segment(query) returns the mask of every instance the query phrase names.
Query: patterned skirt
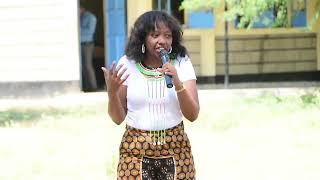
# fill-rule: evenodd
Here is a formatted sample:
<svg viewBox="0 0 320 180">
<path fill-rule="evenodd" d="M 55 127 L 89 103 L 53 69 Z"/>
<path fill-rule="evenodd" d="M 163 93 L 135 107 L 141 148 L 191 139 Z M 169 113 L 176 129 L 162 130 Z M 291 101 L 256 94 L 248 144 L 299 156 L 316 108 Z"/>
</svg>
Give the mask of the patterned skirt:
<svg viewBox="0 0 320 180">
<path fill-rule="evenodd" d="M 182 121 L 180 124 L 172 128 L 165 130 L 165 143 L 153 143 L 153 139 L 157 141 L 157 137 L 149 131 L 146 131 L 134 128 L 127 125 L 125 133 L 124 133 L 120 147 L 119 164 L 118 162 L 117 172 L 118 180 L 132 179 L 143 180 L 165 180 L 186 179 L 191 180 L 195 179 L 195 170 L 193 156 L 192 156 L 190 143 L 186 133 L 184 131 L 184 126 Z"/>
</svg>

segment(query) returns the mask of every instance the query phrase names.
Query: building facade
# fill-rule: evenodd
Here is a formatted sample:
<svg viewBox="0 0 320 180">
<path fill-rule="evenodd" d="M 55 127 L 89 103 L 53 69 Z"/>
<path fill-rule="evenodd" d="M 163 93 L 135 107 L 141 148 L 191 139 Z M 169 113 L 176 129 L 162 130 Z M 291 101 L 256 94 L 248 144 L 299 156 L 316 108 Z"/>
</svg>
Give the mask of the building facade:
<svg viewBox="0 0 320 180">
<path fill-rule="evenodd" d="M 1 23 L 0 33 L 0 96 L 4 96 L 31 95 L 34 91 L 45 92 L 57 91 L 66 88 L 75 88 L 79 86 L 79 56 L 78 29 L 77 25 L 78 17 L 78 9 L 77 4 L 72 1 L 58 0 L 28 0 L 26 1 L 14 0 L 0 2 L 0 25 Z"/>
<path fill-rule="evenodd" d="M 51 93 L 57 91 L 72 90 L 81 91 L 81 71 L 79 40 L 79 2 L 75 0 L 70 1 L 60 0 L 30 0 L 24 1 L 12 0 L 2 2 L 0 6 L 0 40 L 0 96 L 13 96 L 27 92 L 33 93 L 38 91 Z M 87 4 L 89 10 L 93 11 L 98 20 L 95 38 L 95 45 L 94 58 L 98 82 L 103 89 L 104 84 L 103 77 L 100 66 L 109 65 L 114 60 L 119 59 L 123 54 L 126 39 L 136 18 L 144 12 L 155 9 L 167 11 L 177 17 L 183 25 L 184 33 L 184 44 L 188 49 L 198 78 L 215 78 L 224 75 L 224 57 L 225 53 L 224 42 L 224 23 L 220 16 L 224 10 L 224 4 L 210 12 L 195 12 L 179 11 L 179 7 L 182 1 L 164 0 L 89 0 Z M 270 28 L 258 23 L 252 29 L 238 29 L 233 23 L 229 23 L 229 75 L 253 75 L 297 73 L 317 73 L 320 69 L 320 23 L 316 22 L 311 31 L 305 31 L 306 24 L 310 22 L 314 13 L 315 1 L 306 0 L 301 12 L 290 11 L 289 15 L 290 27 L 282 28 Z"/>
</svg>

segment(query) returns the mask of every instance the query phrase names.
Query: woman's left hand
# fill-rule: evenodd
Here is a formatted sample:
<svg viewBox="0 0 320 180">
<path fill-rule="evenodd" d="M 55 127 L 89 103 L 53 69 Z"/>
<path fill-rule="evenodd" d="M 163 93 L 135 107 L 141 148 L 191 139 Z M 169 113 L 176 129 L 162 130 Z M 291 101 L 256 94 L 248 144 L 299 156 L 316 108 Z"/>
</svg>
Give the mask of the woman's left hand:
<svg viewBox="0 0 320 180">
<path fill-rule="evenodd" d="M 180 80 L 178 76 L 176 68 L 170 63 L 166 63 L 161 67 L 163 68 L 158 68 L 158 71 L 164 73 L 166 75 L 168 75 L 172 77 L 172 81 L 174 86 L 178 86 L 181 85 L 182 82 Z"/>
</svg>

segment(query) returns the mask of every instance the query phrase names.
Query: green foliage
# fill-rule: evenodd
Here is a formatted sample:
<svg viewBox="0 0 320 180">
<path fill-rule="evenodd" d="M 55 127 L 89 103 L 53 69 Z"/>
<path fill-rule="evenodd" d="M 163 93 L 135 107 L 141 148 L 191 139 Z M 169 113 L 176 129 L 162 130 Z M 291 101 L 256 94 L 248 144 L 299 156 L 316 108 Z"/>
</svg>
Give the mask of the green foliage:
<svg viewBox="0 0 320 180">
<path fill-rule="evenodd" d="M 310 24 L 308 25 L 307 29 L 310 30 L 311 30 L 313 25 L 316 24 L 317 20 L 318 21 L 320 17 L 320 0 L 317 0 L 314 10 L 315 10 L 313 17 Z"/>
<path fill-rule="evenodd" d="M 51 108 L 49 109 L 44 109 L 38 108 L 40 109 L 28 108 L 12 108 L 14 109 L 9 109 L 5 111 L 0 113 L 0 126 L 5 126 L 9 125 L 13 123 L 20 122 L 27 122 L 36 121 L 44 117 L 45 116 L 51 116 L 60 117 L 64 115 L 68 112 L 62 109 Z"/>
<path fill-rule="evenodd" d="M 257 126 L 266 124 L 274 121 L 276 122 L 280 120 L 288 124 L 294 128 L 295 124 L 298 124 L 304 127 L 314 129 L 320 129 L 320 122 L 318 116 L 320 109 L 320 90 L 316 90 L 311 92 L 304 92 L 300 95 L 288 96 L 279 95 L 272 92 L 267 92 L 259 96 L 242 98 L 236 99 L 232 99 L 232 102 L 227 102 L 224 104 L 219 104 L 219 106 L 212 104 L 208 105 L 211 107 L 215 107 L 216 113 L 214 118 L 208 118 L 214 122 L 206 125 L 216 132 L 228 132 L 240 127 L 249 125 L 252 126 Z M 217 115 L 218 111 L 220 115 Z"/>
<path fill-rule="evenodd" d="M 20 122 L 29 123 L 37 121 L 48 117 L 56 119 L 58 119 L 64 116 L 80 117 L 90 115 L 94 115 L 97 111 L 105 107 L 102 105 L 97 106 L 93 106 L 87 105 L 89 106 L 77 106 L 68 108 L 60 107 L 62 108 L 54 107 L 37 108 L 33 107 L 29 108 L 30 107 L 24 108 L 13 108 L 0 112 L 0 126 L 9 126 L 15 123 Z"/>
<path fill-rule="evenodd" d="M 227 3 L 228 10 L 226 11 L 224 16 L 226 20 L 230 21 L 231 19 L 232 21 L 239 17 L 239 21 L 238 26 L 239 28 L 243 28 L 247 27 L 248 28 L 252 27 L 252 26 L 255 21 L 259 21 L 262 14 L 264 12 L 271 9 L 274 5 L 273 1 L 268 0 L 264 1 L 258 0 L 251 1 L 253 0 L 241 0 L 243 1 L 228 0 Z M 261 19 L 265 24 L 269 24 L 271 23 L 269 19 L 263 18 L 265 19 Z"/>
<path fill-rule="evenodd" d="M 197 11 L 201 10 L 203 11 L 207 11 L 212 10 L 213 7 L 217 7 L 220 6 L 220 0 L 184 0 L 181 4 L 180 9 L 185 9 Z"/>
<path fill-rule="evenodd" d="M 252 105 L 260 105 L 274 107 L 280 106 L 278 107 L 286 107 L 292 110 L 293 111 L 298 111 L 304 109 L 320 109 L 320 94 L 319 96 L 320 91 L 318 90 L 314 90 L 316 91 L 309 92 L 305 92 L 298 96 L 279 96 L 275 94 L 269 93 L 270 94 L 265 94 L 257 98 L 252 98 L 247 99 L 247 102 Z"/>
<path fill-rule="evenodd" d="M 300 96 L 300 98 L 302 102 L 303 107 L 313 106 L 317 106 L 320 107 L 320 98 L 316 95 L 312 93 L 310 93 Z"/>
<path fill-rule="evenodd" d="M 254 22 L 258 21 L 262 21 L 265 25 L 271 24 L 271 27 L 286 27 L 289 25 L 288 18 L 288 12 L 287 8 L 289 3 L 297 2 L 304 3 L 304 0 L 224 0 L 226 2 L 228 9 L 224 12 L 223 16 L 224 20 L 229 21 L 239 20 L 238 25 L 239 28 L 251 28 Z M 223 2 L 223 0 L 184 0 L 181 5 L 180 9 L 184 9 L 192 11 L 207 11 L 216 8 L 220 7 Z M 313 20 L 309 26 L 314 24 L 318 20 L 320 16 L 320 0 L 317 1 L 315 8 L 315 13 L 313 17 Z M 265 18 L 261 19 L 261 15 L 268 10 L 275 10 L 274 14 L 275 16 L 272 20 Z"/>
<path fill-rule="evenodd" d="M 0 120 L 0 124 L 4 124 L 5 122 L 14 121 L 20 121 L 33 119 L 35 120 L 40 118 L 41 116 L 41 112 L 39 111 L 35 111 L 21 110 L 11 109 L 4 112 L 1 112 Z"/>
<path fill-rule="evenodd" d="M 276 16 L 272 25 L 272 27 L 287 27 L 289 25 L 288 18 L 287 4 L 287 0 L 280 0 L 276 3 L 275 4 L 275 8 L 273 8 L 277 10 L 276 15 Z"/>
</svg>

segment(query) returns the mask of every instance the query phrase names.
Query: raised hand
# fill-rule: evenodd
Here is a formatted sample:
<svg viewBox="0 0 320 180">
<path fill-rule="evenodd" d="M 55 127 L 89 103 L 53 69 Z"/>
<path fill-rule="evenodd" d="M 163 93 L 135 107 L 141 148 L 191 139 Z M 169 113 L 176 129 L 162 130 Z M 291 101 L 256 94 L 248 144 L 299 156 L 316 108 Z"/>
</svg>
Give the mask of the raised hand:
<svg viewBox="0 0 320 180">
<path fill-rule="evenodd" d="M 176 68 L 170 63 L 167 63 L 163 64 L 162 68 L 159 68 L 157 69 L 158 71 L 170 76 L 172 76 L 172 81 L 175 86 L 180 85 L 181 83 L 181 82 L 178 76 Z"/>
<path fill-rule="evenodd" d="M 117 67 L 116 68 L 116 63 L 114 60 L 110 69 L 108 69 L 105 67 L 100 68 L 102 69 L 104 73 L 104 77 L 107 88 L 108 93 L 115 94 L 119 92 L 120 87 L 128 77 L 130 75 L 128 74 L 124 76 L 124 74 L 127 69 L 126 67 L 122 68 L 123 66 L 123 64 L 122 64 Z"/>
</svg>

